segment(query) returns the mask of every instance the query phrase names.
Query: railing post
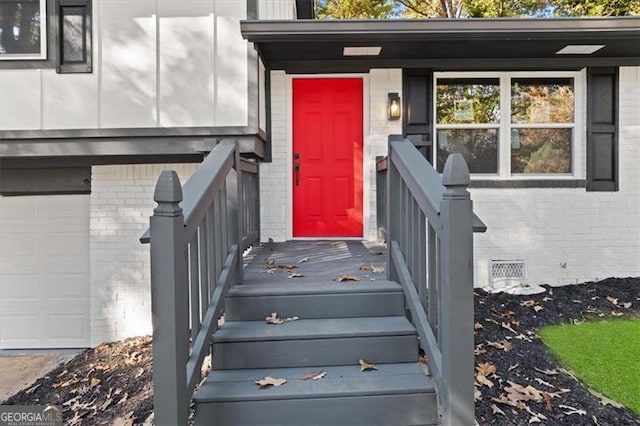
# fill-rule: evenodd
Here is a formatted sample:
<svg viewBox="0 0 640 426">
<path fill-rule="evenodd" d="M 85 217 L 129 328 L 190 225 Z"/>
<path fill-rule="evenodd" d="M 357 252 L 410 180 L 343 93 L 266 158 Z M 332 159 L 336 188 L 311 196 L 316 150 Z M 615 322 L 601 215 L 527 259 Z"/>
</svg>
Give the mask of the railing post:
<svg viewBox="0 0 640 426">
<path fill-rule="evenodd" d="M 178 203 L 182 200 L 182 190 L 178 175 L 173 171 L 163 171 L 156 184 L 154 199 L 158 204 L 150 220 L 151 290 L 153 329 L 153 388 L 154 416 L 156 425 L 186 425 L 188 418 L 188 398 L 186 394 L 186 368 L 189 346 L 188 327 L 188 292 L 186 280 L 184 221 L 182 210 Z"/>
<path fill-rule="evenodd" d="M 393 161 L 394 156 L 393 143 L 398 141 L 402 141 L 402 136 L 396 135 L 389 135 L 388 139 L 386 189 L 386 229 L 387 233 L 386 238 L 388 250 L 386 270 L 388 280 L 394 281 L 398 281 L 398 275 L 391 257 L 391 241 L 398 241 L 400 234 L 400 213 L 404 207 L 400 205 L 400 193 L 403 188 L 401 184 L 401 177 Z"/>
<path fill-rule="evenodd" d="M 238 256 L 238 261 L 235 272 L 236 276 L 236 282 L 241 283 L 243 279 L 243 260 L 242 256 L 243 252 L 242 242 L 244 237 L 243 232 L 243 219 L 244 209 L 242 191 L 242 173 L 240 161 L 239 145 L 236 140 L 234 154 L 234 163 L 235 173 L 231 173 L 228 178 L 229 184 L 227 188 L 227 192 L 231 232 L 232 244 L 237 244 Z"/>
<path fill-rule="evenodd" d="M 474 382 L 473 289 L 473 223 L 472 202 L 467 188 L 470 182 L 469 170 L 461 154 L 456 153 L 449 156 L 444 168 L 442 180 L 444 188 L 440 212 L 443 222 L 441 241 L 441 285 L 438 292 L 440 300 L 439 323 L 441 339 L 440 343 L 442 356 L 442 392 L 440 396 L 442 403 L 443 425 L 465 426 L 474 424 Z"/>
</svg>

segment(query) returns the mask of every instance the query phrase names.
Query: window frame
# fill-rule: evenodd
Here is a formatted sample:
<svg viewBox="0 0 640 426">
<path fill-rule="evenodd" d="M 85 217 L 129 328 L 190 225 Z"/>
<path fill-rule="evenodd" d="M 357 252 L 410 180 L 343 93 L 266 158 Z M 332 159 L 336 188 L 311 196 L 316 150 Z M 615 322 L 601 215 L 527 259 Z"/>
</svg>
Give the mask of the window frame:
<svg viewBox="0 0 640 426">
<path fill-rule="evenodd" d="M 4 55 L 0 55 L 0 61 L 3 65 L 2 68 L 15 68 L 10 64 L 17 64 L 16 68 L 31 68 L 22 66 L 26 63 L 32 63 L 39 64 L 43 68 L 56 66 L 52 63 L 55 59 L 52 51 L 53 47 L 52 42 L 53 42 L 56 29 L 54 25 L 55 19 L 53 16 L 54 5 L 52 0 L 39 0 L 41 16 L 40 21 L 40 45 L 41 51 L 38 56 L 31 54 L 19 54 L 19 53 Z"/>
<path fill-rule="evenodd" d="M 474 72 L 450 71 L 434 72 L 433 81 L 433 107 L 432 156 L 434 162 L 433 166 L 437 169 L 437 131 L 449 128 L 498 128 L 498 166 L 497 173 L 472 173 L 471 178 L 477 180 L 493 181 L 546 180 L 567 180 L 584 179 L 586 175 L 585 167 L 586 163 L 585 152 L 586 129 L 584 125 L 586 118 L 586 75 L 584 69 L 579 71 L 557 71 L 527 72 L 523 71 L 501 72 Z M 486 79 L 490 78 L 499 79 L 500 103 L 500 119 L 498 123 L 484 124 L 439 124 L 437 120 L 438 79 L 457 79 Z M 574 123 L 511 123 L 511 94 L 512 80 L 519 78 L 538 78 L 542 79 L 563 78 L 573 79 L 574 97 Z M 529 173 L 511 174 L 511 129 L 520 129 L 523 128 L 572 128 L 571 153 L 571 173 Z"/>
</svg>

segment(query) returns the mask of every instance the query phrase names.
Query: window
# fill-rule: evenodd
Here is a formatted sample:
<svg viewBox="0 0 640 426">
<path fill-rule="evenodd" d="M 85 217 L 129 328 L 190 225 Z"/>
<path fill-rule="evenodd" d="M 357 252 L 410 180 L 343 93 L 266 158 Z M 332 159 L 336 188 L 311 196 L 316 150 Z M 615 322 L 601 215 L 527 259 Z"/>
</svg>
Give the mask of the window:
<svg viewBox="0 0 640 426">
<path fill-rule="evenodd" d="M 1 0 L 0 5 L 0 60 L 47 59 L 47 20 L 45 0 L 28 0 L 24 1 L 14 0 Z"/>
<path fill-rule="evenodd" d="M 92 72 L 92 0 L 0 0 L 0 61 L 4 61 L 3 68 L 56 68 L 59 73 L 85 73 Z"/>
<path fill-rule="evenodd" d="M 497 74 L 479 73 L 471 77 L 462 73 L 442 73 L 435 78 L 436 168 L 441 171 L 449 154 L 456 152 L 463 154 L 472 174 L 501 178 L 562 177 L 573 177 L 576 173 L 576 104 L 576 81 L 579 77 L 579 73 L 557 73 L 553 75 L 537 73 L 501 73 Z"/>
</svg>

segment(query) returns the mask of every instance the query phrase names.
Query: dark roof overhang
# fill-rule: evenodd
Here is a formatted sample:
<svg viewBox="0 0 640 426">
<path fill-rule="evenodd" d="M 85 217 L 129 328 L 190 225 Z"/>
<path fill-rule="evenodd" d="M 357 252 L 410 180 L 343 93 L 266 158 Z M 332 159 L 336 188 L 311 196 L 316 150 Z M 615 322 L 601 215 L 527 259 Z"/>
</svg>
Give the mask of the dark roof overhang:
<svg viewBox="0 0 640 426">
<path fill-rule="evenodd" d="M 429 68 L 445 70 L 525 70 L 548 69 L 579 69 L 586 66 L 607 66 L 640 65 L 640 17 L 618 17 L 612 18 L 498 19 L 462 19 L 335 21 L 300 20 L 296 21 L 243 21 L 241 25 L 242 37 L 255 44 L 267 68 L 303 73 L 326 72 L 363 72 L 373 68 Z M 560 55 L 555 53 L 568 45 L 605 45 L 602 49 L 588 55 Z M 378 46 L 382 48 L 379 56 L 343 56 L 343 48 L 350 46 Z"/>
</svg>

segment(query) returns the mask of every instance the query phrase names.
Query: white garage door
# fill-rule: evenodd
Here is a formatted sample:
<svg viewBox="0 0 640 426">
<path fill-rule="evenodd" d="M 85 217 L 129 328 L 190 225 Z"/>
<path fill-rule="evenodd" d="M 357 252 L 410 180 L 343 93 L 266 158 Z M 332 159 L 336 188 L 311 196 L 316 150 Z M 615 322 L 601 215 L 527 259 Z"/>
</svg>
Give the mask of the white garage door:
<svg viewBox="0 0 640 426">
<path fill-rule="evenodd" d="M 89 345 L 89 254 L 88 195 L 57 195 L 43 196 L 0 197 L 0 348 L 48 348 L 83 347 Z"/>
</svg>

